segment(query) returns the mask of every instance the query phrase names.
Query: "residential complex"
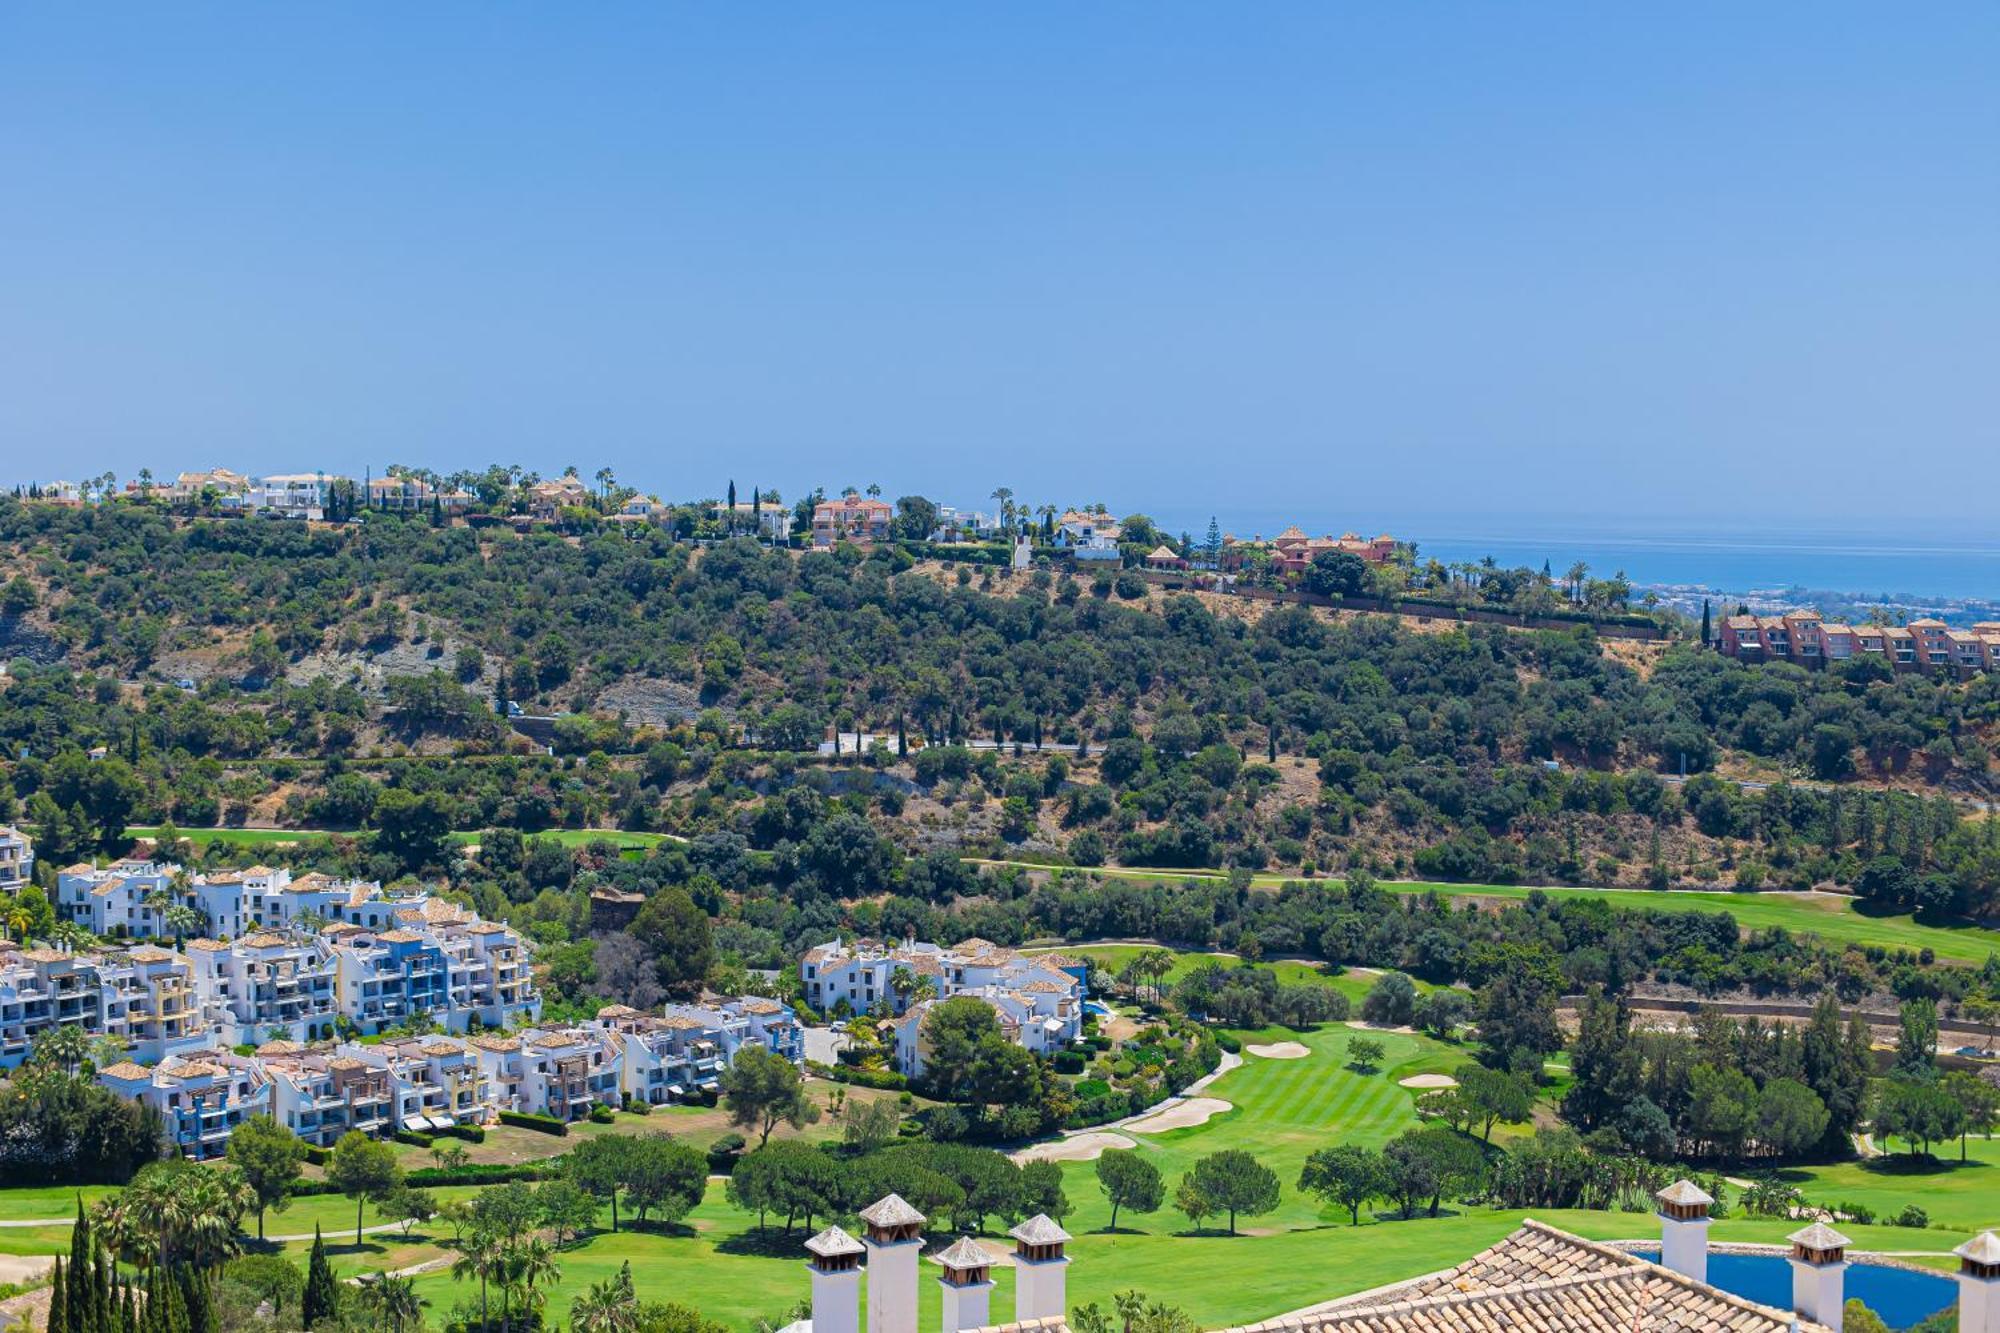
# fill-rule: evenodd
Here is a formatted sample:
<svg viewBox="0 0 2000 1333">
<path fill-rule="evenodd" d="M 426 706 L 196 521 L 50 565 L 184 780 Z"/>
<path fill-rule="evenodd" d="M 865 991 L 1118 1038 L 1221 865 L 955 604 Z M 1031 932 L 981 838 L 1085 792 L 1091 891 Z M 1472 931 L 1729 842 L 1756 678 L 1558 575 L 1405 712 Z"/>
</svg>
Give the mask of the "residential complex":
<svg viewBox="0 0 2000 1333">
<path fill-rule="evenodd" d="M 34 861 L 33 841 L 23 832 L 12 826 L 0 825 L 0 891 L 15 893 L 27 884 L 31 878 Z"/>
<path fill-rule="evenodd" d="M 898 1066 L 906 1075 L 921 1076 L 925 1061 L 924 1019 L 938 1001 L 962 996 L 977 999 L 994 1009 L 1003 1032 L 1017 1044 L 1037 1053 L 1052 1053 L 1081 1036 L 1087 969 L 1084 963 L 1058 955 L 1024 955 L 977 938 L 947 947 L 912 941 L 891 948 L 866 939 L 849 944 L 835 940 L 806 951 L 799 968 L 805 1000 L 820 1011 L 882 1012 L 894 1016 Z"/>
<path fill-rule="evenodd" d="M 1723 654 L 1749 661 L 1789 661 L 1814 669 L 1857 657 L 1878 656 L 1897 671 L 1919 671 L 1967 677 L 1985 671 L 2000 671 L 2000 622 L 1983 622 L 1968 629 L 1955 629 L 1932 617 L 1910 621 L 1907 626 L 1857 625 L 1826 621 L 1815 612 L 1796 610 L 1774 617 L 1745 614 L 1725 617 L 1719 622 L 1716 645 Z"/>
<path fill-rule="evenodd" d="M 1055 538 L 1057 546 L 1068 550 L 1072 563 L 1080 567 L 1092 566 L 1116 569 L 1122 564 L 1122 551 L 1119 544 L 1123 532 L 1118 518 L 1104 513 L 1070 510 L 1057 519 Z"/>
<path fill-rule="evenodd" d="M 815 507 L 812 524 L 812 543 L 817 548 L 828 548 L 842 541 L 866 544 L 888 538 L 893 510 L 892 505 L 878 499 L 849 494 L 835 500 L 823 501 Z"/>
<path fill-rule="evenodd" d="M 181 947 L 206 1025 L 224 1045 L 253 1044 L 275 1037 L 299 1042 L 330 1038 L 342 1030 L 371 1034 L 421 1021 L 452 1031 L 508 1027 L 538 1017 L 540 1001 L 531 978 L 527 947 L 515 931 L 431 894 L 388 895 L 374 882 L 347 881 L 262 867 L 192 877 L 177 866 L 143 860 L 123 860 L 104 867 L 75 865 L 58 874 L 56 909 L 62 917 L 111 940 L 173 936 L 175 920 L 195 919 L 201 934 Z"/>
<path fill-rule="evenodd" d="M 1275 575 L 1301 576 L 1319 554 L 1326 552 L 1341 552 L 1353 555 L 1371 565 L 1386 564 L 1395 556 L 1397 540 L 1386 533 L 1370 539 L 1349 531 L 1338 538 L 1328 535 L 1312 538 L 1294 524 L 1267 542 L 1259 536 L 1246 541 L 1231 537 L 1225 538 L 1220 556 L 1221 568 L 1232 572 L 1261 559 Z"/>
<path fill-rule="evenodd" d="M 393 1036 L 374 1042 L 331 1040 L 308 1043 L 277 1035 L 258 1043 L 232 1041 L 187 1009 L 185 1030 L 172 1041 L 135 1044 L 130 1056 L 99 1072 L 102 1084 L 159 1109 L 173 1142 L 188 1156 L 221 1156 L 229 1132 L 249 1116 L 267 1113 L 311 1144 L 328 1148 L 351 1129 L 380 1134 L 493 1124 L 504 1111 L 582 1120 L 596 1106 L 714 1099 L 724 1070 L 743 1045 L 760 1044 L 795 1062 L 803 1062 L 802 1030 L 788 1008 L 764 997 L 706 997 L 697 1005 L 671 1005 L 656 1015 L 614 1004 L 586 1023 L 455 1034 Z M 0 963 L 0 1014 L 17 1014 L 24 999 L 71 1014 L 90 1007 L 98 980 L 132 965 L 43 951 L 22 968 Z M 165 949 L 135 950 L 158 975 L 119 981 L 133 995 L 132 1029 L 172 1021 L 154 1016 L 167 976 L 187 985 L 189 962 Z M 19 1061 L 28 1039 L 10 1017 L 3 1033 L 10 1059 Z"/>
</svg>

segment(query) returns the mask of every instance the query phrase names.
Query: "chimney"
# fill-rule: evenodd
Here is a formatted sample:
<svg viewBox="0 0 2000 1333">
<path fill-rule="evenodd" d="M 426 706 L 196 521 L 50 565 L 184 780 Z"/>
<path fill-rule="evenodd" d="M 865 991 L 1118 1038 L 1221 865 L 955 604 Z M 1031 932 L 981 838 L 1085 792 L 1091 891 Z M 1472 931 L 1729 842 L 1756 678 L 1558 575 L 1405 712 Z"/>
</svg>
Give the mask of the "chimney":
<svg viewBox="0 0 2000 1333">
<path fill-rule="evenodd" d="M 815 1333 L 859 1333 L 859 1292 L 864 1246 L 837 1226 L 831 1226 L 806 1242 L 811 1283 L 812 1327 Z"/>
<path fill-rule="evenodd" d="M 1844 1252 L 1850 1240 L 1821 1221 L 1789 1236 L 1795 1312 L 1803 1319 L 1816 1321 L 1836 1333 L 1842 1333 L 1844 1310 L 1844 1274 L 1848 1264 Z"/>
<path fill-rule="evenodd" d="M 1959 1333 L 2000 1333 L 2000 1237 L 1991 1229 L 1953 1250 L 1960 1258 L 1958 1323 Z"/>
<path fill-rule="evenodd" d="M 868 1333 L 916 1333 L 918 1260 L 922 1246 L 921 1228 L 926 1218 L 898 1195 L 891 1193 L 860 1213 L 863 1222 L 868 1276 Z"/>
<path fill-rule="evenodd" d="M 1016 1322 L 1052 1317 L 1067 1318 L 1066 1269 L 1069 1262 L 1062 1247 L 1072 1237 L 1045 1214 L 1038 1214 L 1009 1231 L 1017 1243 L 1015 1254 Z"/>
<path fill-rule="evenodd" d="M 1709 1211 L 1714 1199 L 1690 1181 L 1682 1179 L 1655 1194 L 1662 1228 L 1661 1264 L 1670 1270 L 1699 1282 L 1706 1282 Z"/>
<path fill-rule="evenodd" d="M 990 1277 L 991 1257 L 969 1236 L 965 1236 L 936 1257 L 944 1272 L 938 1279 L 941 1289 L 941 1333 L 964 1333 L 989 1326 L 990 1294 L 995 1284 Z"/>
</svg>

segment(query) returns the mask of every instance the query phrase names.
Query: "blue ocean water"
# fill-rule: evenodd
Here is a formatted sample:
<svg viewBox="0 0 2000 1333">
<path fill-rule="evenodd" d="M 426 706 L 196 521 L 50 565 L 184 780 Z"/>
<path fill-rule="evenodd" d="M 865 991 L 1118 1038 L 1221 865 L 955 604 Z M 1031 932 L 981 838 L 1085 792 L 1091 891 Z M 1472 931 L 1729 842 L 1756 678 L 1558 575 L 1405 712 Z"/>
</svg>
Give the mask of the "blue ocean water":
<svg viewBox="0 0 2000 1333">
<path fill-rule="evenodd" d="M 1452 562 L 1478 561 L 1489 554 L 1505 566 L 1550 567 L 1559 575 L 1581 560 L 1600 578 L 1622 569 L 1633 582 L 1648 585 L 1701 585 L 1731 593 L 1795 587 L 1860 595 L 2000 600 L 2000 524 L 1981 529 L 1918 523 L 1870 528 L 1730 528 L 1699 520 L 1633 520 L 1618 524 L 1567 519 L 1370 512 L 1358 506 L 1352 513 L 1318 508 L 1292 512 L 1241 510 L 1213 515 L 1225 531 L 1241 537 L 1274 535 L 1293 522 L 1309 533 L 1386 532 L 1418 544 L 1419 557 Z M 1167 531 L 1203 537 L 1211 516 L 1176 505 L 1151 516 Z"/>
</svg>

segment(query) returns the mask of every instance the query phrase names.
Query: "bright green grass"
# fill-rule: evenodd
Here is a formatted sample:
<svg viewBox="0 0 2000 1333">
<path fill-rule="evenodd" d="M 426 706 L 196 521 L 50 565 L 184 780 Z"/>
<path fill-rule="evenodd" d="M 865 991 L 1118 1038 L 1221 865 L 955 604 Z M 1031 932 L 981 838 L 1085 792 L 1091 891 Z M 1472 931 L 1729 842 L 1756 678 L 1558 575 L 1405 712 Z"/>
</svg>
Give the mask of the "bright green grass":
<svg viewBox="0 0 2000 1333">
<path fill-rule="evenodd" d="M 1346 995 L 1356 1007 L 1378 978 L 1372 971 L 1348 971 L 1330 975 L 1319 964 L 1295 960 L 1276 960 L 1256 964 L 1273 972 L 1282 984 L 1312 982 L 1329 985 Z M 1025 952 L 1057 952 L 1080 959 L 1087 959 L 1115 975 L 1135 958 L 1156 946 L 1121 944 L 1102 945 L 1059 945 L 1033 949 Z M 1211 963 L 1233 965 L 1238 961 L 1234 956 L 1221 952 L 1177 951 L 1173 966 L 1161 983 L 1170 987 L 1201 965 Z M 1437 988 L 1420 980 L 1416 982 L 1419 992 L 1428 992 Z"/>
<path fill-rule="evenodd" d="M 2000 1225 L 2000 1139 L 1974 1138 L 1966 1145 L 1967 1161 L 1959 1163 L 1957 1143 L 1939 1147 L 1936 1161 L 1915 1165 L 1904 1155 L 1782 1171 L 1781 1178 L 1801 1189 L 1811 1202 L 1832 1205 L 1851 1203 L 1866 1205 L 1880 1217 L 1893 1215 L 1912 1202 L 1925 1210 L 1934 1226 L 1982 1229 Z"/>
<path fill-rule="evenodd" d="M 1083 1230 L 1075 1216 L 1065 1222 L 1076 1238 L 1069 1247 L 1068 1293 L 1072 1307 L 1090 1301 L 1109 1309 L 1114 1294 L 1133 1287 L 1180 1305 L 1204 1328 L 1247 1322 L 1446 1267 L 1514 1230 L 1527 1212 L 1475 1210 L 1461 1215 L 1343 1226 L 1309 1225 L 1265 1235 L 1180 1234 L 1185 1221 L 1164 1211 L 1112 1235 Z M 761 1317 L 776 1321 L 808 1295 L 800 1229 L 787 1239 L 775 1227 L 760 1237 L 743 1214 L 726 1205 L 717 1183 L 702 1206 L 671 1232 L 601 1233 L 560 1256 L 563 1277 L 551 1297 L 549 1315 L 560 1320 L 576 1295 L 629 1261 L 642 1299 L 677 1300 L 742 1329 Z M 1595 1239 L 1653 1239 L 1659 1232 L 1654 1216 L 1555 1210 L 1532 1214 L 1549 1223 Z M 1878 1226 L 1846 1228 L 1860 1249 L 1932 1251 L 1938 1267 L 1965 1232 L 1919 1232 Z M 1770 1220 L 1724 1219 L 1713 1226 L 1715 1240 L 1778 1243 L 1796 1224 Z M 476 1299 L 477 1287 L 438 1273 L 419 1277 L 419 1288 L 438 1316 L 459 1300 Z M 926 1263 L 919 1282 L 920 1328 L 935 1327 L 940 1313 L 935 1266 Z M 990 1316 L 997 1323 L 1013 1316 L 1011 1272 L 997 1267 Z M 391 1245 L 353 1265 L 336 1254 L 336 1267 L 371 1270 L 409 1257 Z M 933 1227 L 933 1242 L 944 1244 L 947 1233 Z M 1005 1242 L 996 1223 L 990 1238 Z"/>
<path fill-rule="evenodd" d="M 116 1191 L 115 1187 L 98 1185 L 80 1186 L 22 1187 L 0 1190 L 0 1220 L 8 1222 L 72 1218 L 75 1212 L 79 1195 L 86 1206 Z"/>
</svg>

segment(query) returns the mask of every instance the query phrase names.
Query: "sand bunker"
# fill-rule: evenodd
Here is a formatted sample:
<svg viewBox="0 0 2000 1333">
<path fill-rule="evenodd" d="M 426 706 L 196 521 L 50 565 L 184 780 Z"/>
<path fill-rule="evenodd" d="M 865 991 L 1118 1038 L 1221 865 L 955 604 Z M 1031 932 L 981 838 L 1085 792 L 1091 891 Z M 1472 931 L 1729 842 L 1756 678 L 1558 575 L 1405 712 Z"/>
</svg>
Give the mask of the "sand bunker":
<svg viewBox="0 0 2000 1333">
<path fill-rule="evenodd" d="M 53 1268 L 55 1260 L 54 1255 L 18 1256 L 0 1256 L 0 1282 L 23 1284 L 39 1280 L 49 1275 Z"/>
<path fill-rule="evenodd" d="M 1271 1044 L 1252 1044 L 1245 1047 L 1248 1053 L 1262 1058 L 1281 1059 L 1294 1059 L 1305 1058 L 1311 1054 L 1310 1049 L 1301 1043 L 1294 1041 L 1285 1041 Z"/>
<path fill-rule="evenodd" d="M 1346 1026 L 1358 1030 L 1376 1032 L 1386 1032 L 1415 1035 L 1415 1028 L 1409 1025 L 1393 1025 L 1373 1023 L 1359 1019 L 1351 1019 L 1346 1022 Z"/>
<path fill-rule="evenodd" d="M 1233 1109 L 1233 1104 L 1225 1100 L 1208 1097 L 1193 1097 L 1124 1125 L 1125 1130 L 1136 1133 L 1156 1133 L 1203 1124 L 1216 1115 Z"/>
<path fill-rule="evenodd" d="M 1458 1087 L 1457 1080 L 1448 1075 L 1438 1074 L 1418 1074 L 1399 1080 L 1399 1085 L 1406 1088 L 1422 1090 Z"/>
<path fill-rule="evenodd" d="M 1094 1131 L 1036 1144 L 1010 1154 L 1012 1161 L 1023 1164 L 1033 1161 L 1067 1162 L 1096 1160 L 1104 1151 L 1130 1149 L 1137 1146 L 1133 1140 L 1123 1134 L 1105 1131 Z"/>
</svg>

